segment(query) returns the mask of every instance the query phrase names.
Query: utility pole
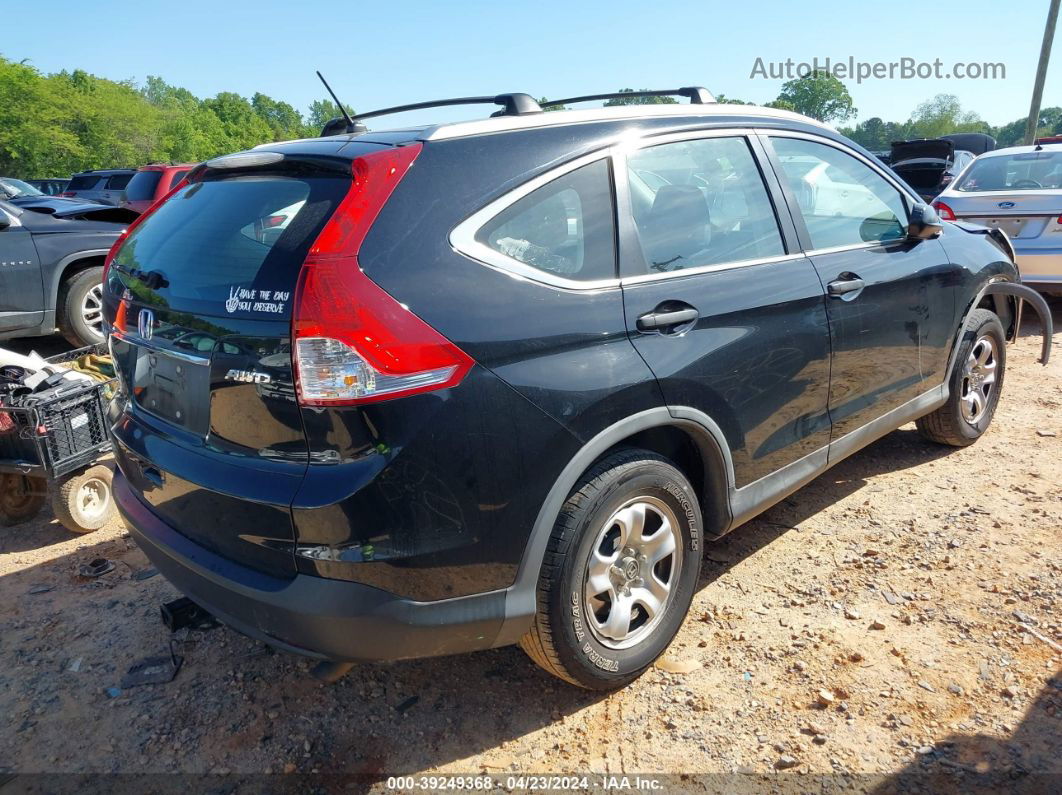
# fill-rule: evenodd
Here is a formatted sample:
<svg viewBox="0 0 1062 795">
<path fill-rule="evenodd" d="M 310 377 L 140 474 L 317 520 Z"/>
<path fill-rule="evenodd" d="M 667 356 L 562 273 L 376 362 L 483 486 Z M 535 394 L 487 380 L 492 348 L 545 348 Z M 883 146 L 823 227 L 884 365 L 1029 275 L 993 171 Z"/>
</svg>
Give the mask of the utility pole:
<svg viewBox="0 0 1062 795">
<path fill-rule="evenodd" d="M 1051 0 L 1036 75 L 1024 143 L 1029 146 L 1034 142 L 1039 118 L 1043 89 L 1053 41 L 1056 23 L 1059 12 L 1060 0 Z"/>
</svg>

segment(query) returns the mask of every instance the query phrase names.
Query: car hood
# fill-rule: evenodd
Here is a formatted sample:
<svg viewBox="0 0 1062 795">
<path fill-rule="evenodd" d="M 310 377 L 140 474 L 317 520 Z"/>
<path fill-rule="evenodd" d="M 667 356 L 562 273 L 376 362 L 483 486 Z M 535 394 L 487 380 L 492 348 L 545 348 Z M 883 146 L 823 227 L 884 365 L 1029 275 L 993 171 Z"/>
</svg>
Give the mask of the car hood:
<svg viewBox="0 0 1062 795">
<path fill-rule="evenodd" d="M 128 209 L 73 199 L 45 197 L 26 197 L 10 202 L 26 211 L 47 215 L 60 219 L 103 221 L 125 224 L 131 223 L 139 214 Z"/>
<path fill-rule="evenodd" d="M 952 141 L 944 139 L 921 140 L 898 142 L 893 142 L 891 150 L 891 161 L 894 166 L 904 161 L 915 159 L 933 159 L 946 160 L 950 159 L 955 148 Z"/>
</svg>

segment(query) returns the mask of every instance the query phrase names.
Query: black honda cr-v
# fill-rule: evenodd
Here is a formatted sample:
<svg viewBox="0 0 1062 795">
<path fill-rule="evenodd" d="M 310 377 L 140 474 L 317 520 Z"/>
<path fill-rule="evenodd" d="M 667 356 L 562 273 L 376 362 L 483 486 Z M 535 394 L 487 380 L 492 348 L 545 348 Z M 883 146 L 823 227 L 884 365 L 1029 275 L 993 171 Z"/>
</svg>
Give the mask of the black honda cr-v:
<svg viewBox="0 0 1062 795">
<path fill-rule="evenodd" d="M 985 432 L 1001 394 L 1007 341 L 1015 336 L 1023 303 L 1043 312 L 1043 299 L 1022 287 L 1005 234 L 938 220 L 911 190 L 862 149 L 813 120 L 778 110 L 713 103 L 703 90 L 682 90 L 695 102 L 544 113 L 525 95 L 501 95 L 502 112 L 483 120 L 272 144 L 207 162 L 115 244 L 104 279 L 106 313 L 124 394 L 115 411 L 116 500 L 138 544 L 179 589 L 231 627 L 275 646 L 322 660 L 325 677 L 352 661 L 439 655 L 519 643 L 546 670 L 585 688 L 611 688 L 633 680 L 669 645 L 691 603 L 703 548 L 881 435 L 913 419 L 932 441 L 967 446 Z"/>
</svg>

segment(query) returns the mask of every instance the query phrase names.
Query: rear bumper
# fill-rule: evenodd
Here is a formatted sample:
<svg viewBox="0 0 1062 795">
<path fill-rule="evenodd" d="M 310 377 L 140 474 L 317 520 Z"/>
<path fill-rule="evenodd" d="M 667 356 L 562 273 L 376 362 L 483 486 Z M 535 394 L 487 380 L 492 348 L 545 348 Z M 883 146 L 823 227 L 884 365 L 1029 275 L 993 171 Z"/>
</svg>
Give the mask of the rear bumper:
<svg viewBox="0 0 1062 795">
<path fill-rule="evenodd" d="M 136 542 L 155 566 L 174 586 L 234 630 L 284 650 L 314 658 L 342 661 L 390 660 L 453 654 L 492 647 L 504 620 L 505 592 L 497 591 L 435 602 L 415 602 L 367 585 L 300 574 L 291 579 L 277 578 L 249 569 L 202 547 L 167 525 L 136 497 L 122 473 L 116 472 L 113 486 L 115 501 Z"/>
<path fill-rule="evenodd" d="M 1037 287 L 1052 287 L 1062 290 L 1062 249 L 1021 250 L 1021 240 L 1011 240 L 1015 247 L 1016 261 L 1021 273 L 1021 279 L 1022 283 Z"/>
</svg>

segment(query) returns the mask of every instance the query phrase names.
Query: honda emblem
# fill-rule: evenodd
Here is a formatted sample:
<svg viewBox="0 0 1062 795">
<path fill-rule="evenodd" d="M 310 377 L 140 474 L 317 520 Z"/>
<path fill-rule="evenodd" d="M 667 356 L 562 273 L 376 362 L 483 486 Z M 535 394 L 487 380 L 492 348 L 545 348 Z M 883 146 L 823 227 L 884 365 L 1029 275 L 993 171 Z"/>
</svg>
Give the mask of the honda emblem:
<svg viewBox="0 0 1062 795">
<path fill-rule="evenodd" d="M 138 332 L 140 337 L 145 340 L 150 340 L 153 334 L 154 316 L 152 310 L 144 308 L 140 310 L 138 317 Z"/>
</svg>

